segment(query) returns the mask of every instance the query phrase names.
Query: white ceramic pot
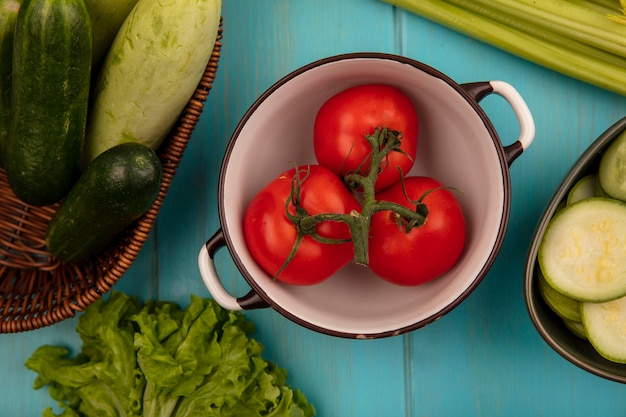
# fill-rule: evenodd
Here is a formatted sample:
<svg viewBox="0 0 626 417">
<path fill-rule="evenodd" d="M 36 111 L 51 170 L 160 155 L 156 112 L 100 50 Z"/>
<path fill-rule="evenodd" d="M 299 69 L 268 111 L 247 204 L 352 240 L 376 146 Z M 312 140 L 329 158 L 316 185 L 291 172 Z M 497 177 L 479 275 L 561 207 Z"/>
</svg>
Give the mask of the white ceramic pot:
<svg viewBox="0 0 626 417">
<path fill-rule="evenodd" d="M 200 250 L 199 265 L 203 279 L 210 293 L 225 309 L 236 310 L 270 307 L 297 323 L 318 332 L 346 338 L 374 338 L 392 336 L 425 326 L 452 310 L 477 287 L 492 265 L 501 246 L 508 224 L 510 205 L 510 165 L 532 142 L 535 132 L 533 119 L 524 101 L 513 87 L 500 80 L 459 85 L 442 73 L 422 63 L 400 56 L 377 53 L 355 53 L 326 58 L 302 67 L 281 79 L 264 93 L 249 109 L 236 128 L 226 151 L 219 180 L 219 214 L 221 227 Z M 464 192 L 459 198 L 465 213 L 467 225 L 467 240 L 464 252 L 455 266 L 447 273 L 425 284 L 414 287 L 398 286 L 379 279 L 362 266 L 350 265 L 322 283 L 314 286 L 290 286 L 273 280 L 253 260 L 243 238 L 242 221 L 247 205 L 254 195 L 280 173 L 292 167 L 294 161 L 301 165 L 315 162 L 312 133 L 315 115 L 322 104 L 333 95 L 349 87 L 367 83 L 384 83 L 398 87 L 412 99 L 420 118 L 417 159 L 411 174 L 429 175 Z M 477 102 L 490 93 L 500 95 L 510 104 L 520 124 L 520 136 L 509 145 L 503 146 L 492 124 Z M 213 260 L 216 251 L 225 246 L 252 290 L 241 298 L 231 295 L 223 286 Z"/>
</svg>

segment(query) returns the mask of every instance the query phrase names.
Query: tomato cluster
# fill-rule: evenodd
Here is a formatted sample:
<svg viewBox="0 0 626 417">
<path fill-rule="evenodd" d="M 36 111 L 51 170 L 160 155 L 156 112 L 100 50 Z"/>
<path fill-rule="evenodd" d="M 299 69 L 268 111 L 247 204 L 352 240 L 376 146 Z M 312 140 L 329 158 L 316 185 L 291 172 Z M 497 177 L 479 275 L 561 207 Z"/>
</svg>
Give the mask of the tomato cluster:
<svg viewBox="0 0 626 417">
<path fill-rule="evenodd" d="M 367 266 L 379 277 L 395 284 L 410 286 L 425 283 L 443 274 L 456 263 L 465 245 L 466 231 L 463 211 L 453 191 L 435 179 L 424 176 L 406 176 L 413 166 L 417 152 L 418 132 L 418 115 L 410 99 L 396 87 L 379 84 L 366 84 L 344 90 L 326 101 L 316 115 L 313 134 L 315 154 L 318 164 L 296 167 L 279 175 L 254 197 L 246 211 L 243 224 L 244 237 L 251 255 L 266 272 L 280 281 L 296 285 L 310 285 L 322 282 L 352 261 Z"/>
</svg>

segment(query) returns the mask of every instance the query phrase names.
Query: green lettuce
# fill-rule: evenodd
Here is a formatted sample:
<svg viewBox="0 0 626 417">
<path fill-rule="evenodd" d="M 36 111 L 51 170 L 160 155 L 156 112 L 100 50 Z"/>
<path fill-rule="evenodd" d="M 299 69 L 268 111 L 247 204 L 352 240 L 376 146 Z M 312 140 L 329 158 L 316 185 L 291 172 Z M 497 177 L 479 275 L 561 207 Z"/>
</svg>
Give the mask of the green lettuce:
<svg viewBox="0 0 626 417">
<path fill-rule="evenodd" d="M 82 341 L 81 351 L 72 358 L 68 349 L 60 346 L 44 345 L 38 348 L 26 362 L 26 367 L 38 374 L 33 385 L 36 390 L 47 386 L 51 397 L 60 404 L 61 414 L 55 414 L 50 407 L 43 411 L 43 417 L 193 417 L 208 416 L 235 417 L 269 416 L 307 417 L 315 415 L 315 410 L 301 391 L 287 386 L 287 372 L 262 357 L 262 346 L 248 335 L 255 329 L 242 313 L 225 311 L 213 300 L 192 296 L 189 306 L 183 310 L 177 303 L 152 301 L 141 304 L 136 298 L 113 290 L 107 300 L 99 299 L 79 317 L 76 329 Z"/>
</svg>

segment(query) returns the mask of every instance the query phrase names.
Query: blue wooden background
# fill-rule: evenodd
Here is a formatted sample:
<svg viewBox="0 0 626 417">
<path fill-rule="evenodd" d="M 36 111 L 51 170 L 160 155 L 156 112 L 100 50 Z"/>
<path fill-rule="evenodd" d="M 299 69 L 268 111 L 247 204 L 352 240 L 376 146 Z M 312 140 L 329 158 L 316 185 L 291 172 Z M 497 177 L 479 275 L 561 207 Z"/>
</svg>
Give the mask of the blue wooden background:
<svg viewBox="0 0 626 417">
<path fill-rule="evenodd" d="M 223 51 L 217 78 L 200 122 L 160 214 L 158 224 L 136 263 L 115 288 L 138 295 L 143 299 L 161 298 L 186 304 L 191 293 L 208 296 L 197 269 L 197 254 L 201 245 L 218 229 L 217 184 L 221 160 L 227 143 L 239 119 L 256 98 L 281 77 L 304 64 L 334 54 L 359 51 L 376 51 L 400 54 L 430 64 L 460 83 L 487 80 L 506 80 L 521 93 L 534 115 L 538 134 L 533 144 L 511 167 L 512 201 L 510 224 L 498 259 L 478 289 L 452 313 L 423 329 L 402 336 L 372 341 L 337 339 L 304 329 L 269 309 L 245 313 L 257 327 L 256 337 L 265 347 L 265 357 L 288 369 L 290 385 L 302 389 L 322 417 L 339 416 L 379 417 L 424 416 L 450 417 L 497 416 L 626 416 L 626 386 L 585 373 L 553 352 L 534 330 L 523 300 L 523 271 L 526 253 L 536 224 L 548 200 L 574 161 L 599 134 L 626 114 L 626 98 L 568 78 L 376 0 L 225 0 Z M 35 376 L 22 365 L 39 344 L 50 343 L 78 347 L 74 319 L 28 333 L 0 335 L 0 416 L 37 416 L 45 406 L 55 406 L 46 393 L 31 389 Z M 509 106 L 496 96 L 490 96 L 481 103 L 506 144 L 517 138 L 518 128 Z M 230 291 L 242 295 L 248 288 L 224 250 L 219 253 L 216 261 Z"/>
</svg>

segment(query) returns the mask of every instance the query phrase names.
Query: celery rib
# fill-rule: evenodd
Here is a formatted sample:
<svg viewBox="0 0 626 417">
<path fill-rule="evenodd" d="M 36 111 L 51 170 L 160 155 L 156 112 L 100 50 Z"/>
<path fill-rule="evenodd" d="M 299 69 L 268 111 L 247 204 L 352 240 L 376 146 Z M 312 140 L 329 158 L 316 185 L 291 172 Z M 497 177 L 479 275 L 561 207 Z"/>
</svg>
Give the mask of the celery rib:
<svg viewBox="0 0 626 417">
<path fill-rule="evenodd" d="M 626 27 L 610 20 L 603 14 L 595 12 L 591 9 L 574 4 L 568 1 L 558 0 L 542 0 L 534 5 L 527 0 L 454 0 L 450 2 L 466 9 L 476 11 L 480 6 L 492 11 L 496 19 L 507 16 L 526 22 L 530 25 L 560 34 L 570 39 L 622 56 L 626 56 Z"/>
<path fill-rule="evenodd" d="M 545 25 L 536 25 L 521 19 L 514 25 L 512 15 L 493 13 L 494 9 L 474 6 L 471 10 L 459 4 L 477 3 L 461 0 L 442 1 L 438 0 L 383 0 L 388 3 L 399 7 L 469 36 L 548 68 L 577 79 L 626 96 L 626 54 L 613 54 L 605 49 L 584 43 L 553 31 L 545 29 Z M 491 5 L 495 3 L 501 4 L 507 0 L 494 0 L 487 3 Z M 606 25 L 615 24 L 606 19 Z M 589 13 L 600 14 L 593 11 Z"/>
<path fill-rule="evenodd" d="M 591 59 L 620 67 L 626 64 L 626 47 L 614 53 L 604 48 L 600 48 L 584 41 L 579 37 L 574 38 L 566 31 L 561 28 L 554 30 L 552 25 L 547 24 L 543 21 L 537 21 L 515 13 L 509 14 L 506 9 L 490 8 L 495 3 L 492 1 L 478 0 L 446 0 L 451 3 L 487 18 L 512 29 L 516 29 L 528 35 L 542 40 L 552 45 L 568 49 L 575 49 L 578 53 L 586 56 Z"/>
</svg>

